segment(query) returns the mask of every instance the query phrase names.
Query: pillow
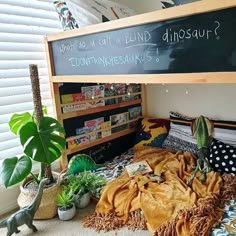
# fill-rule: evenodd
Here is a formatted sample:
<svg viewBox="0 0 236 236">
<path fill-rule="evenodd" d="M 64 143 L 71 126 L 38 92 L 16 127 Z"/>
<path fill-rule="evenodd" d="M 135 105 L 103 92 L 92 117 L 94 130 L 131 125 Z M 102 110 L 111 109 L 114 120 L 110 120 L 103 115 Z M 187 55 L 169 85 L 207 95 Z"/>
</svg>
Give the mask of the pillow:
<svg viewBox="0 0 236 236">
<path fill-rule="evenodd" d="M 120 4 L 116 3 L 106 0 L 66 0 L 67 5 L 77 23 L 80 27 L 83 26 L 99 23 L 104 22 L 101 20 L 105 17 L 109 21 L 134 15 L 136 14 L 135 12 L 127 7 Z"/>
<path fill-rule="evenodd" d="M 164 148 L 171 149 L 175 151 L 187 151 L 191 152 L 195 154 L 197 153 L 197 146 L 196 141 L 193 135 L 192 136 L 191 125 L 190 123 L 192 122 L 193 118 L 177 113 L 171 111 L 170 114 L 169 112 L 171 122 L 170 123 L 170 129 L 169 133 L 162 146 Z"/>
<path fill-rule="evenodd" d="M 228 144 L 215 139 L 214 138 L 211 144 L 210 150 L 208 158 L 210 165 L 213 169 L 213 170 L 218 171 L 222 173 L 231 173 L 235 175 L 236 173 L 236 147 L 234 147 Z"/>
<path fill-rule="evenodd" d="M 62 27 L 64 31 L 71 30 L 77 28 L 79 28 L 78 23 L 77 25 L 76 21 L 72 15 L 72 14 L 69 10 L 65 2 L 63 1 L 56 1 L 55 0 L 54 5 L 59 16 L 60 22 L 61 20 Z"/>
<path fill-rule="evenodd" d="M 214 125 L 214 130 L 213 137 L 218 140 L 231 145 L 235 147 L 236 147 L 236 122 L 234 121 L 215 120 L 214 120 L 213 119 Z"/>
<path fill-rule="evenodd" d="M 140 130 L 136 132 L 136 145 L 134 145 L 134 150 L 142 149 L 146 146 L 154 147 L 158 147 L 161 148 L 164 141 L 167 136 L 169 130 L 170 124 L 169 120 L 163 119 L 158 119 L 148 118 L 146 117 L 140 120 Z"/>
</svg>

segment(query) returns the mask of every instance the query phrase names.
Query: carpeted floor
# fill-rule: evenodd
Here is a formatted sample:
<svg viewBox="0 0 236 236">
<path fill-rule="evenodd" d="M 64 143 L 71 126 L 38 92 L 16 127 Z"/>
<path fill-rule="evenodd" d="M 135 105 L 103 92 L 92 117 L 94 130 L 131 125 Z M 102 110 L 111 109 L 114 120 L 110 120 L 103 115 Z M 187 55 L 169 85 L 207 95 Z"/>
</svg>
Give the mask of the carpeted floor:
<svg viewBox="0 0 236 236">
<path fill-rule="evenodd" d="M 20 233 L 13 235 L 22 236 L 27 236 L 31 235 L 40 236 L 95 236 L 99 235 L 110 236 L 148 236 L 151 234 L 147 231 L 131 231 L 126 228 L 123 228 L 119 230 L 107 232 L 102 232 L 98 233 L 92 229 L 84 228 L 82 224 L 82 218 L 94 212 L 95 205 L 92 202 L 87 208 L 83 209 L 78 209 L 76 216 L 72 220 L 68 221 L 60 221 L 57 216 L 50 220 L 34 220 L 34 225 L 38 228 L 38 232 L 34 233 L 29 229 L 28 229 L 26 225 L 19 227 Z M 5 236 L 7 231 L 6 228 L 0 228 L 0 236 Z"/>
</svg>

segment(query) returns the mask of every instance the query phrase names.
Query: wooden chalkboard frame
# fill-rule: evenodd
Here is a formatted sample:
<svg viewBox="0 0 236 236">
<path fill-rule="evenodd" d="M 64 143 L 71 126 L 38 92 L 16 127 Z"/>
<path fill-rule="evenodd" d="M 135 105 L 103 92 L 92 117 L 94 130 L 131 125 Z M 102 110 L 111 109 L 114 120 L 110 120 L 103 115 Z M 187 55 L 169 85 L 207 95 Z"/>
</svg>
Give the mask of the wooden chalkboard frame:
<svg viewBox="0 0 236 236">
<path fill-rule="evenodd" d="M 236 6 L 236 0 L 227 0 L 221 1 L 204 0 L 163 10 L 156 11 L 131 17 L 118 20 L 90 26 L 76 30 L 64 32 L 52 35 L 46 37 L 46 46 L 48 54 L 49 70 L 50 76 L 53 82 L 92 82 L 100 83 L 103 82 L 123 82 L 124 75 L 87 75 L 59 76 L 55 76 L 54 73 L 53 63 L 51 49 L 51 42 L 62 39 L 85 35 L 93 33 L 104 32 L 123 28 L 133 26 L 173 19 L 185 16 L 190 16 L 196 14 L 205 13 L 218 10 L 230 8 Z M 236 72 L 205 72 L 203 73 L 189 73 L 167 74 L 139 74 L 125 75 L 125 79 L 127 83 L 150 83 L 154 84 L 159 83 L 172 83 L 176 84 L 183 83 L 236 83 Z"/>
</svg>

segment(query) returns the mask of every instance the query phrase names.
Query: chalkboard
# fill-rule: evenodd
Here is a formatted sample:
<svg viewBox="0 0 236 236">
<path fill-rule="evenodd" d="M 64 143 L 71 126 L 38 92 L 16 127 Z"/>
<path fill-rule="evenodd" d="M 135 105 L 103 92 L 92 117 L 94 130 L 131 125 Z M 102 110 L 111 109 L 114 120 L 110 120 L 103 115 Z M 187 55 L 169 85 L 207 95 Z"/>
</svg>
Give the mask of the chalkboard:
<svg viewBox="0 0 236 236">
<path fill-rule="evenodd" d="M 148 74 L 171 73 L 209 72 L 232 71 L 236 71 L 236 7 L 227 9 L 169 20 L 120 29 L 107 32 L 103 32 L 59 40 L 51 42 L 53 60 L 55 69 L 54 74 L 58 76 L 61 75 L 88 75 L 131 74 Z"/>
</svg>

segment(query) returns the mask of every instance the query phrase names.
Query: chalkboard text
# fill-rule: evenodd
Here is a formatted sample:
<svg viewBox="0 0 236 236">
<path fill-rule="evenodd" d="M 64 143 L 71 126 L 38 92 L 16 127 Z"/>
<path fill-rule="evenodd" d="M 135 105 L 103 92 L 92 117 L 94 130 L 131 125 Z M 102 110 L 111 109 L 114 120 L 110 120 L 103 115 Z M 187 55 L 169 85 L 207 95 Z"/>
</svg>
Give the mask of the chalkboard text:
<svg viewBox="0 0 236 236">
<path fill-rule="evenodd" d="M 138 54 L 127 55 L 117 56 L 106 56 L 86 57 L 73 57 L 69 58 L 70 64 L 73 67 L 80 67 L 94 65 L 101 65 L 105 67 L 118 65 L 131 64 L 135 64 L 135 65 L 139 64 L 143 64 L 146 62 L 151 62 L 153 59 L 153 57 L 148 54 L 140 54 L 136 53 Z M 156 57 L 156 62 L 158 62 L 159 61 Z"/>
<path fill-rule="evenodd" d="M 215 27 L 212 29 L 192 29 L 190 28 L 186 29 L 172 30 L 171 28 L 167 28 L 165 33 L 164 33 L 162 37 L 163 41 L 170 42 L 178 42 L 182 40 L 189 39 L 204 39 L 209 40 L 209 39 L 214 36 L 218 41 L 220 38 L 220 37 L 217 31 L 220 27 L 220 22 L 218 21 L 214 21 Z"/>
</svg>

